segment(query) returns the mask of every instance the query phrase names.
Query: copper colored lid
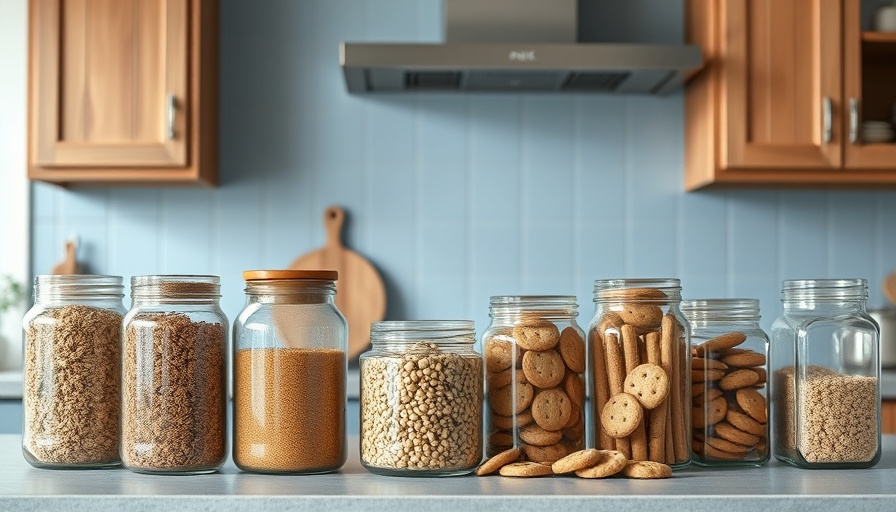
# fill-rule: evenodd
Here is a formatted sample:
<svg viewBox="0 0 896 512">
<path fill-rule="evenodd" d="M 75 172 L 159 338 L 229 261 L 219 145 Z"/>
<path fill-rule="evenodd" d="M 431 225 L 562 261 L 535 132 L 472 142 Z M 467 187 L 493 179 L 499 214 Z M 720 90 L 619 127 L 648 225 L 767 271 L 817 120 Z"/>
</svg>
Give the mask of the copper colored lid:
<svg viewBox="0 0 896 512">
<path fill-rule="evenodd" d="M 338 279 L 338 272 L 334 270 L 248 270 L 243 272 L 243 277 L 245 281 L 264 280 L 287 279 L 305 279 L 332 280 L 334 281 Z"/>
</svg>

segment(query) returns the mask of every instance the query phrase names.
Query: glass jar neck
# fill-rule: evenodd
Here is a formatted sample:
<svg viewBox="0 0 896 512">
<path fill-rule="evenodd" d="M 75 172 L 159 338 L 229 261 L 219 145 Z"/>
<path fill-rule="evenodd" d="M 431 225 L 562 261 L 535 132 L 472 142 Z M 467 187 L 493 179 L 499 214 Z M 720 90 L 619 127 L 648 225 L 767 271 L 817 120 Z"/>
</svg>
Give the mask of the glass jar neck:
<svg viewBox="0 0 896 512">
<path fill-rule="evenodd" d="M 404 350 L 420 342 L 432 343 L 443 349 L 472 349 L 475 338 L 474 322 L 470 321 L 434 320 L 430 321 L 383 321 L 371 323 L 370 341 L 373 348 Z"/>
<path fill-rule="evenodd" d="M 289 304 L 332 304 L 336 293 L 335 281 L 331 280 L 307 279 L 267 279 L 263 280 L 247 280 L 245 291 L 248 303 Z"/>
<path fill-rule="evenodd" d="M 219 276 L 193 275 L 151 275 L 149 276 L 134 276 L 131 280 L 131 294 L 134 305 L 150 305 L 162 303 L 171 304 L 217 305 L 220 297 L 220 280 Z"/>
<path fill-rule="evenodd" d="M 863 279 L 826 279 L 822 280 L 792 280 L 784 281 L 782 289 L 782 300 L 785 311 L 796 312 L 803 310 L 809 311 L 828 310 L 847 310 L 857 312 L 864 312 L 867 298 L 867 281 Z"/>
<path fill-rule="evenodd" d="M 760 321 L 759 308 L 759 301 L 755 299 L 702 299 L 698 300 L 682 300 L 681 305 L 681 311 L 692 326 L 721 323 L 728 324 L 756 324 Z"/>
<path fill-rule="evenodd" d="M 99 302 L 120 303 L 123 297 L 123 279 L 119 276 L 95 275 L 39 275 L 34 278 L 34 299 L 36 304 L 45 304 L 51 302 Z"/>
<path fill-rule="evenodd" d="M 679 279 L 671 278 L 658 278 L 654 279 L 622 279 L 596 280 L 593 289 L 593 299 L 594 303 L 613 302 L 638 302 L 662 304 L 677 303 L 681 300 L 681 288 Z"/>
<path fill-rule="evenodd" d="M 546 320 L 569 320 L 578 316 L 578 308 L 576 296 L 491 296 L 490 301 L 490 317 L 499 322 L 516 322 L 528 316 L 536 317 Z"/>
</svg>

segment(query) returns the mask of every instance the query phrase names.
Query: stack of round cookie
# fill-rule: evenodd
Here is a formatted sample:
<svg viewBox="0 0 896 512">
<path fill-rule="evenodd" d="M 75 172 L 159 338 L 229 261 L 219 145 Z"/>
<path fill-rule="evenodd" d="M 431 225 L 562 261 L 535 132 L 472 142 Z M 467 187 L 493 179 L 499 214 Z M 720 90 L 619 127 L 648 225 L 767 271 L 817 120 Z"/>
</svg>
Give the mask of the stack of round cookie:
<svg viewBox="0 0 896 512">
<path fill-rule="evenodd" d="M 545 464 L 529 461 L 519 461 L 522 452 L 518 449 L 512 448 L 499 453 L 485 461 L 477 470 L 477 475 L 484 476 L 498 472 L 501 476 L 514 477 L 536 477 L 540 476 L 574 474 L 580 478 L 599 479 L 614 476 L 641 479 L 658 479 L 671 477 L 672 471 L 669 465 L 648 461 L 630 461 L 623 453 L 613 450 L 586 449 L 574 452 L 550 464 Z"/>
</svg>

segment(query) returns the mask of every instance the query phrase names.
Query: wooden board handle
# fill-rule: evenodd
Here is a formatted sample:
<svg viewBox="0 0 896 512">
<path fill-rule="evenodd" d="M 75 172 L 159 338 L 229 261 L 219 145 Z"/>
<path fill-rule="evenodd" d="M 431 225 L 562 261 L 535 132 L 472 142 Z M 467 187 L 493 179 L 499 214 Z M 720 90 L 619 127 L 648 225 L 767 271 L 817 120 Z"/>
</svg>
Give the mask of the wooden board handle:
<svg viewBox="0 0 896 512">
<path fill-rule="evenodd" d="M 341 232 L 345 216 L 343 209 L 337 206 L 329 206 L 324 212 L 324 223 L 327 236 L 326 247 L 337 248 L 342 247 L 341 236 Z"/>
</svg>

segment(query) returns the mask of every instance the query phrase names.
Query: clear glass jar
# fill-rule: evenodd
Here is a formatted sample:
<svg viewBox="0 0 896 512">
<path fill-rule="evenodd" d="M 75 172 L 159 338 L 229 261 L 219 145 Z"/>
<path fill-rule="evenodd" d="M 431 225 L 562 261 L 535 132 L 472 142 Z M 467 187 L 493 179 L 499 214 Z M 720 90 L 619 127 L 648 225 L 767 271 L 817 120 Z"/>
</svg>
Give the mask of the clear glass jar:
<svg viewBox="0 0 896 512">
<path fill-rule="evenodd" d="M 132 306 L 123 320 L 123 338 L 121 424 L 121 459 L 126 468 L 143 473 L 192 474 L 214 472 L 226 460 L 226 371 L 228 322 L 219 305 L 220 279 L 216 276 L 172 275 L 132 276 L 131 283 Z"/>
<path fill-rule="evenodd" d="M 323 473 L 337 470 L 345 463 L 347 455 L 346 420 L 347 323 L 335 304 L 337 271 L 309 270 L 245 271 L 247 304 L 233 325 L 233 461 L 241 470 L 265 473 Z"/>
<path fill-rule="evenodd" d="M 759 301 L 754 299 L 702 299 L 682 301 L 681 310 L 691 326 L 691 392 L 690 413 L 692 425 L 692 461 L 701 466 L 760 466 L 769 460 L 768 431 L 768 401 L 767 386 L 768 336 L 760 327 Z"/>
<path fill-rule="evenodd" d="M 468 474 L 479 465 L 482 454 L 482 357 L 473 350 L 475 338 L 473 321 L 380 321 L 371 325 L 371 349 L 360 356 L 360 453 L 362 466 L 374 473 L 398 476 L 446 476 Z"/>
<path fill-rule="evenodd" d="M 577 325 L 578 308 L 575 296 L 493 296 L 490 300 L 490 324 L 481 338 L 486 372 L 487 415 L 486 420 L 486 455 L 490 457 L 510 448 L 519 448 L 525 460 L 550 464 L 570 453 L 583 449 L 586 445 L 586 371 L 588 358 L 582 329 Z"/>
<path fill-rule="evenodd" d="M 867 468 L 875 465 L 881 456 L 879 327 L 866 312 L 867 284 L 865 279 L 784 280 L 782 294 L 784 311 L 771 328 L 772 347 L 773 435 L 775 457 L 790 464 L 805 468 Z"/>
<path fill-rule="evenodd" d="M 25 459 L 34 466 L 48 468 L 95 468 L 119 466 L 119 424 L 121 329 L 124 312 L 122 278 L 117 276 L 85 275 L 39 275 L 34 280 L 34 306 L 24 315 L 23 450 Z"/>
<path fill-rule="evenodd" d="M 614 449 L 622 452 L 631 460 L 649 460 L 668 464 L 674 468 L 687 465 L 690 458 L 690 408 L 687 401 L 690 397 L 689 325 L 679 309 L 681 293 L 680 281 L 676 279 L 616 279 L 594 281 L 595 313 L 588 330 L 588 342 L 593 360 L 592 376 L 595 437 L 595 445 L 602 449 Z M 630 414 L 615 414 L 630 409 Z"/>
</svg>

